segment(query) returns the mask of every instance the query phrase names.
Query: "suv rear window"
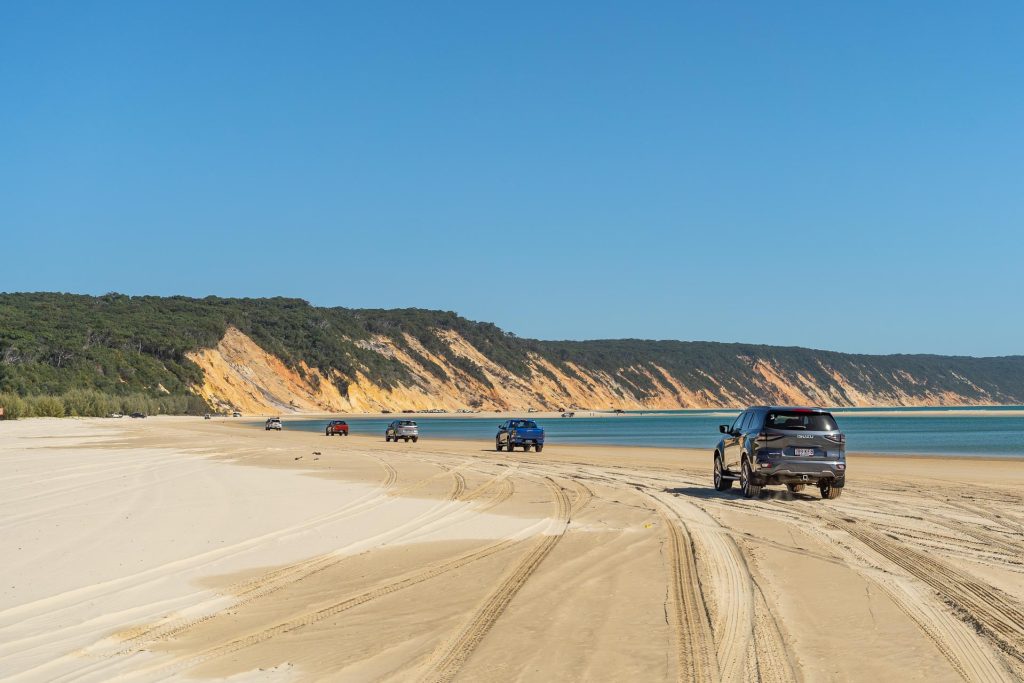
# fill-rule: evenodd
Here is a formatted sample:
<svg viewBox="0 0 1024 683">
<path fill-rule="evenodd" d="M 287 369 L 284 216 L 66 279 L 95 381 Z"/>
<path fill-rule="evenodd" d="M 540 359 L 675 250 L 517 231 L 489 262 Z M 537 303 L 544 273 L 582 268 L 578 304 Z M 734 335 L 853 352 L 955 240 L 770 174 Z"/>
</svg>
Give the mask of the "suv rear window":
<svg viewBox="0 0 1024 683">
<path fill-rule="evenodd" d="M 807 412 L 799 411 L 768 411 L 764 427 L 770 429 L 816 431 L 834 431 L 838 428 L 832 415 L 828 413 Z"/>
<path fill-rule="evenodd" d="M 416 426 L 416 422 L 414 421 L 403 420 L 398 423 L 399 426 Z"/>
</svg>

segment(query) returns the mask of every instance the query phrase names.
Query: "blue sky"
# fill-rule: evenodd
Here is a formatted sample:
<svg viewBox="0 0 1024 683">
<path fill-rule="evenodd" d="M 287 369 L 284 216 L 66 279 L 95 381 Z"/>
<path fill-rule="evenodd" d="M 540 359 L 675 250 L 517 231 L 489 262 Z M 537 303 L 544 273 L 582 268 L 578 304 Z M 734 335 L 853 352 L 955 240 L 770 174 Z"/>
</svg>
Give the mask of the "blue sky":
<svg viewBox="0 0 1024 683">
<path fill-rule="evenodd" d="M 528 3 L 47 2 L 0 5 L 0 291 L 53 291 L 245 296 L 296 296 L 324 306 L 437 308 L 496 323 L 522 336 L 552 339 L 630 337 L 759 342 L 871 353 L 1024 354 L 1020 264 L 1024 251 L 1024 5 L 1018 2 Z"/>
</svg>

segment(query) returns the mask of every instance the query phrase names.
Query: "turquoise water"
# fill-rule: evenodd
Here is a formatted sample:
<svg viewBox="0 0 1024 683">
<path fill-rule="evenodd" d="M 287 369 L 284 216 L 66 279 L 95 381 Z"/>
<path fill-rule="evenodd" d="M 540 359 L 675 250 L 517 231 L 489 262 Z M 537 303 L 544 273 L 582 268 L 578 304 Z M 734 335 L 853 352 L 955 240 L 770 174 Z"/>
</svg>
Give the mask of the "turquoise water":
<svg viewBox="0 0 1024 683">
<path fill-rule="evenodd" d="M 943 409 L 899 409 L 899 415 L 886 408 L 835 409 L 834 413 L 840 427 L 846 433 L 848 451 L 897 454 L 940 454 L 988 457 L 1024 457 L 1024 407 L 1009 406 L 988 408 L 956 408 L 957 414 L 945 415 Z M 738 411 L 707 410 L 648 413 L 628 413 L 618 416 L 560 418 L 540 420 L 549 443 L 592 444 L 713 449 L 719 438 L 718 425 L 732 422 Z M 431 417 L 415 417 L 420 427 L 421 438 L 465 439 L 493 441 L 500 418 Z M 339 416 L 349 422 L 352 433 L 382 434 L 392 418 L 365 418 L 354 416 Z M 287 420 L 286 428 L 322 432 L 327 419 Z"/>
</svg>

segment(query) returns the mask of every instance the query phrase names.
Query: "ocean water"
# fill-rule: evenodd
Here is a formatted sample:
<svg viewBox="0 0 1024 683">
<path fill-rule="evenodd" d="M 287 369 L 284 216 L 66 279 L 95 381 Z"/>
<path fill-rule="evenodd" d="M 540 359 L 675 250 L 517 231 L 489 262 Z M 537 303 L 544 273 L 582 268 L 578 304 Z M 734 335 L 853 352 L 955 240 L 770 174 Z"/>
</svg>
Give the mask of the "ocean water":
<svg viewBox="0 0 1024 683">
<path fill-rule="evenodd" d="M 1024 406 L 941 409 L 929 408 L 877 408 L 835 409 L 834 414 L 846 437 L 849 452 L 956 455 L 987 457 L 1024 457 Z M 739 411 L 715 410 L 692 410 L 626 414 L 613 416 L 538 419 L 549 443 L 592 444 L 713 449 L 719 438 L 718 425 L 731 423 Z M 492 442 L 501 419 L 496 417 L 410 417 L 419 422 L 421 438 L 464 439 Z M 353 433 L 383 434 L 386 426 L 394 417 L 374 418 L 343 415 Z M 328 420 L 286 420 L 285 429 L 322 431 Z"/>
</svg>

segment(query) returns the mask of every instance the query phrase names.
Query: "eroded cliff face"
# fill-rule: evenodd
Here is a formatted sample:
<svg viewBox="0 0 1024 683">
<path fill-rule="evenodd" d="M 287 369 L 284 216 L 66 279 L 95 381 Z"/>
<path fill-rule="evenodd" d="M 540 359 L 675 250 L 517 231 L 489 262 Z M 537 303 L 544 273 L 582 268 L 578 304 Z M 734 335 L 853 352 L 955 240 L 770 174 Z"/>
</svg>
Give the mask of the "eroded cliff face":
<svg viewBox="0 0 1024 683">
<path fill-rule="evenodd" d="M 203 370 L 204 382 L 193 389 L 213 406 L 256 414 L 291 412 L 375 412 L 383 410 L 471 409 L 504 410 L 589 408 L 603 410 L 618 408 L 628 410 L 736 407 L 765 402 L 843 406 L 980 404 L 995 401 L 981 390 L 969 395 L 948 391 L 927 392 L 911 374 L 902 370 L 876 388 L 865 388 L 865 378 L 850 379 L 818 362 L 817 372 L 787 372 L 769 360 L 737 357 L 748 368 L 745 382 L 720 383 L 697 367 L 701 387 L 691 387 L 654 362 L 636 363 L 612 373 L 591 369 L 574 362 L 557 364 L 532 352 L 526 359 L 530 377 L 514 376 L 452 330 L 436 330 L 437 337 L 455 355 L 477 369 L 472 374 L 427 349 L 416 337 L 402 336 L 412 355 L 385 335 L 352 343 L 397 362 L 408 370 L 410 379 L 391 387 L 371 381 L 366 372 L 357 370 L 350 377 L 302 364 L 291 368 L 237 329 L 230 327 L 217 346 L 187 356 Z M 424 366 L 431 362 L 445 371 L 442 379 Z M 917 386 L 913 396 L 901 387 Z"/>
</svg>

